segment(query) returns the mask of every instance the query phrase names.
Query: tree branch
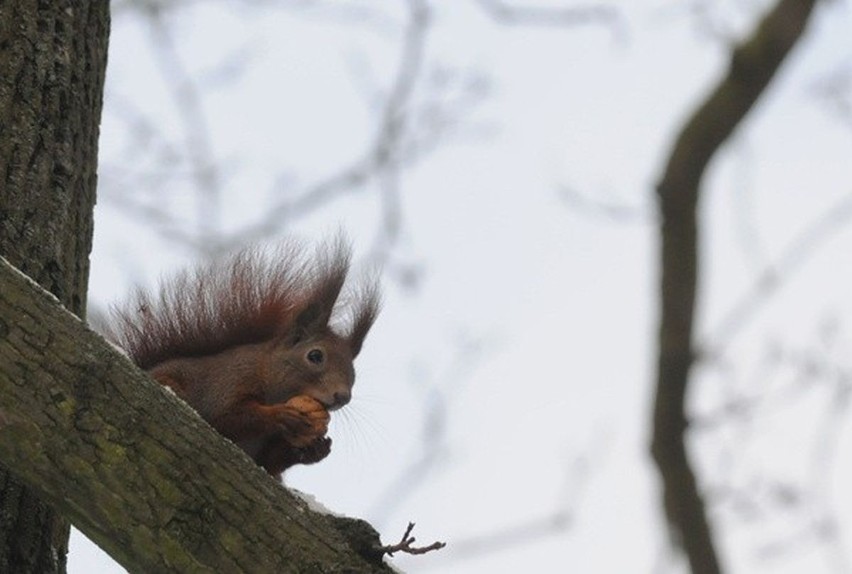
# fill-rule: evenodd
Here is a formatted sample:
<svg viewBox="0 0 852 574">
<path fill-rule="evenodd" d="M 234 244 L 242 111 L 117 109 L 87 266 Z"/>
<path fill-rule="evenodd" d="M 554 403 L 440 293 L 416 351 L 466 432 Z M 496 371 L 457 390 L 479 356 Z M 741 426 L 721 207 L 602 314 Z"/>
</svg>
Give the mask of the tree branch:
<svg viewBox="0 0 852 574">
<path fill-rule="evenodd" d="M 362 521 L 336 518 L 311 511 L 306 503 L 272 480 L 241 451 L 215 432 L 187 405 L 161 388 L 28 278 L 0 258 L 0 461 L 73 521 L 75 525 L 131 572 L 262 572 L 305 571 L 328 572 L 392 572 L 381 560 L 381 544 L 374 530 Z"/>
<path fill-rule="evenodd" d="M 677 139 L 657 190 L 661 216 L 661 309 L 657 382 L 653 419 L 652 453 L 662 478 L 664 507 L 674 543 L 685 551 L 693 573 L 719 573 L 720 568 L 702 498 L 686 452 L 685 437 L 687 422 L 685 399 L 690 371 L 694 356 L 694 331 L 693 318 L 696 294 L 698 261 L 696 215 L 701 181 L 709 161 L 743 119 L 766 88 L 786 56 L 801 36 L 816 0 L 780 0 L 761 22 L 754 34 L 734 51 L 727 75 L 688 121 Z"/>
</svg>

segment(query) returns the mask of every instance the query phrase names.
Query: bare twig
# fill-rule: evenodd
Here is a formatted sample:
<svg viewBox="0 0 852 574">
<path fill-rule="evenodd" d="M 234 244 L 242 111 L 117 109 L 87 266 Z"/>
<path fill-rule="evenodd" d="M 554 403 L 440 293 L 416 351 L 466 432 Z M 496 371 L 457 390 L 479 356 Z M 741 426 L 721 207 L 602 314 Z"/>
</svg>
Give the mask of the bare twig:
<svg viewBox="0 0 852 574">
<path fill-rule="evenodd" d="M 463 540 L 453 542 L 452 555 L 454 559 L 469 559 L 479 556 L 491 554 L 498 550 L 504 550 L 511 547 L 521 546 L 542 540 L 545 536 L 552 536 L 569 529 L 573 523 L 573 513 L 566 510 L 559 510 L 536 518 L 520 521 L 500 530 L 486 533 L 480 533 Z"/>
<path fill-rule="evenodd" d="M 414 555 L 418 555 L 441 549 L 446 547 L 447 543 L 437 541 L 422 547 L 416 547 L 412 544 L 417 540 L 411 534 L 415 525 L 413 522 L 409 522 L 407 527 L 399 543 L 391 545 L 381 546 L 380 551 L 391 556 L 396 552 L 401 552 Z"/>
<path fill-rule="evenodd" d="M 446 455 L 448 450 L 447 437 L 448 397 L 455 397 L 470 377 L 481 364 L 486 352 L 480 339 L 466 335 L 459 338 L 455 345 L 455 352 L 439 383 L 430 384 L 424 399 L 420 401 L 424 406 L 424 413 L 419 443 L 416 447 L 417 457 L 404 467 L 378 498 L 368 513 L 373 523 L 382 525 L 395 510 L 425 484 L 434 471 L 447 459 Z M 450 387 L 454 392 L 447 392 Z"/>
<path fill-rule="evenodd" d="M 497 21 L 505 24 L 562 27 L 598 23 L 613 24 L 620 15 L 612 5 L 596 4 L 584 6 L 546 7 L 518 7 L 512 6 L 500 0 L 479 0 L 479 4 L 484 11 Z"/>
<path fill-rule="evenodd" d="M 721 356 L 729 345 L 761 308 L 768 304 L 772 295 L 778 292 L 783 285 L 790 281 L 797 271 L 815 255 L 823 244 L 852 220 L 852 193 L 848 193 L 829 208 L 792 240 L 777 261 L 761 273 L 748 291 L 735 303 L 706 340 L 698 346 L 698 351 L 702 357 L 711 359 Z"/>
<path fill-rule="evenodd" d="M 847 61 L 814 85 L 813 91 L 828 107 L 830 111 L 844 123 L 848 128 L 852 128 L 852 61 Z"/>
<path fill-rule="evenodd" d="M 396 31 L 401 38 L 401 49 L 394 75 L 383 96 L 375 134 L 368 148 L 348 166 L 294 193 L 292 178 L 279 177 L 272 190 L 273 201 L 260 220 L 226 236 L 221 235 L 220 220 L 224 184 L 222 170 L 214 156 L 209 120 L 205 115 L 201 82 L 211 74 L 196 73 L 182 63 L 178 40 L 171 31 L 168 18 L 171 5 L 155 0 L 135 0 L 127 6 L 143 16 L 153 37 L 150 47 L 182 123 L 182 142 L 171 145 L 164 134 L 141 114 L 131 115 L 136 128 L 131 134 L 136 145 L 150 145 L 151 140 L 171 153 L 160 169 L 148 170 L 149 174 L 162 182 L 176 177 L 175 165 L 184 167 L 182 176 L 190 184 L 196 198 L 195 226 L 191 226 L 173 215 L 162 195 L 162 185 L 154 185 L 160 193 L 156 199 L 125 193 L 124 189 L 139 189 L 138 180 L 109 193 L 108 197 L 115 206 L 145 216 L 156 225 L 159 232 L 207 255 L 217 251 L 236 248 L 275 234 L 295 219 L 313 212 L 337 198 L 360 191 L 369 186 L 376 189 L 381 210 L 381 225 L 370 257 L 381 262 L 389 257 L 393 245 L 398 239 L 404 222 L 400 200 L 402 171 L 407 162 L 418 159 L 435 144 L 439 130 L 446 128 L 447 114 L 441 115 L 444 124 L 426 130 L 413 120 L 421 115 L 414 97 L 421 88 L 428 34 L 431 27 L 431 8 L 426 0 L 406 0 L 406 27 L 399 33 L 396 15 L 389 19 L 373 7 L 293 0 L 284 4 L 285 8 L 351 25 L 376 26 L 376 30 Z M 215 70 L 215 81 L 227 75 L 245 61 L 244 51 Z M 131 165 L 125 176 L 138 177 L 141 170 Z M 414 130 L 424 130 L 424 137 L 415 138 Z"/>
<path fill-rule="evenodd" d="M 223 191 L 221 174 L 215 157 L 209 123 L 204 111 L 201 94 L 196 85 L 193 76 L 183 63 L 172 32 L 169 28 L 160 9 L 153 9 L 148 14 L 148 22 L 154 39 L 151 43 L 166 85 L 171 89 L 173 99 L 180 112 L 179 117 L 184 121 L 185 153 L 191 167 L 192 181 L 195 188 L 199 245 L 206 255 L 212 255 L 217 249 L 214 239 L 220 233 L 220 214 Z"/>
<path fill-rule="evenodd" d="M 762 560 L 780 560 L 809 545 L 819 545 L 824 549 L 827 560 L 834 564 L 838 572 L 849 572 L 848 557 L 844 546 L 843 522 L 837 514 L 833 470 L 842 451 L 840 441 L 848 421 L 852 375 L 846 364 L 843 347 L 835 348 L 833 334 L 821 337 L 822 343 L 818 348 L 793 351 L 775 351 L 768 355 L 767 362 L 774 369 L 761 369 L 758 379 L 781 378 L 781 368 L 790 372 L 790 381 L 747 399 L 735 399 L 740 405 L 712 415 L 710 426 L 701 425 L 703 430 L 727 424 L 741 426 L 730 438 L 729 454 L 708 491 L 716 505 L 752 528 L 764 524 L 772 540 L 760 544 L 756 555 Z M 743 454 L 752 444 L 759 445 L 771 430 L 761 429 L 761 422 L 777 422 L 779 416 L 801 417 L 803 405 L 813 404 L 817 398 L 823 406 L 815 416 L 815 425 L 804 425 L 799 418 L 790 424 L 804 426 L 798 434 L 808 433 L 807 448 L 796 450 L 802 453 L 803 472 L 782 478 L 760 466 L 749 468 L 764 457 Z M 829 355 L 833 351 L 839 354 L 836 360 Z M 754 387 L 750 379 L 745 386 Z M 790 523 L 779 531 L 778 526 Z"/>
<path fill-rule="evenodd" d="M 608 432 L 597 432 L 597 439 L 585 449 L 585 453 L 572 456 L 566 467 L 562 492 L 549 511 L 529 518 L 515 521 L 507 525 L 482 531 L 462 538 L 453 540 L 452 547 L 447 554 L 443 554 L 441 560 L 442 564 L 455 561 L 469 560 L 537 542 L 547 537 L 557 536 L 569 531 L 574 527 L 579 510 L 579 506 L 585 499 L 582 491 L 592 482 L 593 474 L 599 464 L 602 457 L 607 453 Z"/>
<path fill-rule="evenodd" d="M 121 120 L 133 127 L 129 133 L 133 144 L 139 147 L 155 144 L 159 155 L 153 157 L 156 165 L 147 172 L 139 173 L 135 166 L 131 170 L 137 179 L 129 185 L 114 186 L 105 197 L 114 205 L 135 215 L 141 215 L 156 226 L 157 231 L 173 242 L 179 242 L 207 256 L 215 254 L 222 246 L 215 240 L 220 230 L 221 204 L 223 193 L 222 169 L 213 150 L 213 136 L 210 130 L 210 122 L 204 111 L 203 94 L 193 73 L 182 61 L 177 39 L 169 24 L 167 11 L 176 9 L 173 5 L 163 5 L 155 1 L 145 1 L 132 5 L 144 19 L 152 38 L 149 44 L 164 86 L 171 97 L 182 123 L 181 142 L 174 142 L 127 98 L 118 100 L 122 107 Z M 188 182 L 194 194 L 196 213 L 193 226 L 175 215 L 164 195 L 162 183 L 177 177 Z M 149 187 L 157 196 L 139 198 L 139 189 L 146 179 L 151 179 Z M 233 70 L 235 66 L 231 65 L 219 71 L 217 81 L 227 75 L 227 70 Z M 135 159 L 140 155 L 140 149 L 131 152 Z M 242 53 L 238 60 L 245 59 Z"/>
<path fill-rule="evenodd" d="M 637 223 L 644 224 L 656 222 L 652 206 L 630 205 L 591 197 L 575 189 L 562 185 L 559 189 L 559 196 L 571 209 L 609 220 L 616 223 L 629 224 Z"/>
<path fill-rule="evenodd" d="M 371 181 L 377 181 L 382 191 L 383 219 L 383 229 L 380 236 L 387 241 L 396 241 L 402 212 L 398 207 L 398 172 L 402 159 L 399 152 L 406 134 L 407 118 L 410 111 L 410 103 L 423 66 L 427 35 L 431 22 L 431 12 L 428 4 L 421 0 L 408 0 L 409 19 L 395 79 L 385 100 L 377 134 L 372 145 L 362 158 L 340 172 L 303 190 L 296 197 L 288 196 L 266 210 L 264 219 L 232 236 L 228 241 L 240 245 L 274 233 L 285 223 L 296 217 L 307 214 L 326 204 L 334 198 L 355 192 Z"/>
</svg>

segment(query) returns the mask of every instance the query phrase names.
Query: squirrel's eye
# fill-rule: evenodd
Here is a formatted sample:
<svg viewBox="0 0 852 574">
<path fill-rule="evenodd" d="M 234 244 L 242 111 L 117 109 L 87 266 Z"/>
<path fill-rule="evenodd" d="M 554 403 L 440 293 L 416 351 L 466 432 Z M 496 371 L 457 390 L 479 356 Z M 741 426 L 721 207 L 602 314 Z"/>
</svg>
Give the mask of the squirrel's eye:
<svg viewBox="0 0 852 574">
<path fill-rule="evenodd" d="M 308 361 L 314 364 L 318 365 L 322 363 L 324 359 L 324 354 L 322 350 L 317 348 L 309 350 L 306 356 Z"/>
</svg>

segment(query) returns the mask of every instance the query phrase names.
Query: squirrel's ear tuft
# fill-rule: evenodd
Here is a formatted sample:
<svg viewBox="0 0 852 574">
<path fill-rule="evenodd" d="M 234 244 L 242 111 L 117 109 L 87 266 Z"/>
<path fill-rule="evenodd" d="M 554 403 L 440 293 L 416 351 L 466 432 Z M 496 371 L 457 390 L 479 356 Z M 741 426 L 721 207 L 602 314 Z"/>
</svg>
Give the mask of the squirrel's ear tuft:
<svg viewBox="0 0 852 574">
<path fill-rule="evenodd" d="M 351 256 L 347 245 L 343 239 L 338 237 L 334 242 L 318 249 L 316 260 L 317 264 L 307 287 L 303 292 L 302 303 L 298 306 L 291 336 L 293 341 L 297 342 L 320 333 L 327 328 L 336 304 L 346 279 L 350 263 Z"/>
<path fill-rule="evenodd" d="M 351 327 L 347 339 L 353 358 L 359 354 L 365 338 L 376 319 L 380 310 L 381 296 L 378 282 L 374 280 L 366 284 L 353 299 L 353 317 Z"/>
</svg>

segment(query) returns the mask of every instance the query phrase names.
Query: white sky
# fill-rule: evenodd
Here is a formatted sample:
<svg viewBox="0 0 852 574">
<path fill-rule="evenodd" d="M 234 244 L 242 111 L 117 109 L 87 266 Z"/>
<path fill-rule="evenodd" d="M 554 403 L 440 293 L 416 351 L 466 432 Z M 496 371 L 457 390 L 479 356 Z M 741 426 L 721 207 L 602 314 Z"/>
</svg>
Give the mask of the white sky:
<svg viewBox="0 0 852 574">
<path fill-rule="evenodd" d="M 474 3 L 452 3 L 435 11 L 426 63 L 474 74 L 490 88 L 483 102 L 460 120 L 460 134 L 404 172 L 402 182 L 403 234 L 394 256 L 420 271 L 417 290 L 404 289 L 390 277 L 386 282 L 386 304 L 357 364 L 359 374 L 354 403 L 331 423 L 335 449 L 327 461 L 290 472 L 287 483 L 312 494 L 333 510 L 371 520 L 386 540 L 396 540 L 410 519 L 420 542 L 444 539 L 451 545 L 437 554 L 393 560 L 407 572 L 650 572 L 659 567 L 663 541 L 655 476 L 646 455 L 656 316 L 656 238 L 651 220 L 653 187 L 677 128 L 725 68 L 727 46 L 699 30 L 678 1 L 621 2 L 625 24 L 615 36 L 607 27 L 513 28 L 493 24 Z M 308 183 L 352 162 L 371 141 L 376 119 L 364 97 L 389 83 L 399 45 L 399 3 L 387 2 L 392 20 L 376 30 L 283 10 L 234 8 L 241 2 L 194 7 L 169 20 L 185 67 L 205 71 L 241 49 L 253 56 L 234 84 L 218 87 L 203 99 L 215 155 L 228 167 L 223 227 L 232 230 L 262 215 L 270 183 L 284 170 L 298 183 Z M 847 1 L 826 2 L 772 91 L 712 165 L 705 196 L 700 332 L 709 337 L 756 278 L 808 224 L 851 190 L 852 126 L 815 95 L 817 84 L 852 60 L 852 9 Z M 91 302 L 102 306 L 122 297 L 133 283 L 151 284 L 163 273 L 196 259 L 191 252 L 156 234 L 109 201 L 110 190 L 138 181 L 121 173 L 154 166 L 146 153 L 127 154 L 127 125 L 116 102 L 130 102 L 179 142 L 184 128 L 152 56 L 152 34 L 136 17 L 117 13 L 113 25 L 101 154 L 101 184 L 91 282 Z M 845 268 L 852 239 L 852 227 L 833 235 L 746 327 L 724 356 L 729 369 L 701 368 L 695 403 L 700 413 L 730 397 L 718 388 L 747 393 L 771 342 L 786 349 L 813 348 L 827 319 L 836 318 L 838 338 L 832 354 L 836 368 L 849 368 L 852 275 Z M 755 468 L 775 469 L 786 478 L 809 465 L 790 451 L 807 448 L 808 429 L 822 416 L 819 404 L 811 414 L 793 412 L 779 422 L 754 421 L 758 442 L 734 423 L 696 438 L 705 481 L 727 475 L 746 485 Z M 808 515 L 746 524 L 722 509 L 712 514 L 729 567 L 738 572 L 832 572 L 833 546 L 807 543 L 775 560 L 758 558 L 765 545 L 792 538 Z M 314 239 L 342 224 L 364 254 L 373 239 L 380 215 L 375 193 L 364 192 L 338 201 L 291 229 Z M 503 543 L 478 554 L 468 542 L 534 523 L 561 507 L 571 512 L 569 528 L 517 544 Z M 564 187 L 606 202 L 636 206 L 647 218 L 624 224 L 570 207 L 559 195 Z M 72 539 L 69 573 L 123 572 L 78 535 Z M 852 514 L 852 498 L 843 490 L 852 473 L 849 457 L 831 468 L 835 489 L 825 492 L 843 528 Z M 759 2 L 717 2 L 714 14 L 737 34 L 746 29 Z M 194 224 L 195 199 L 189 187 L 163 186 L 163 202 Z M 438 461 L 400 496 L 396 480 L 423 454 L 426 439 Z M 443 437 L 423 437 L 426 414 L 434 403 L 443 405 Z M 743 457 L 723 458 L 733 441 Z M 849 546 L 852 531 L 840 530 L 840 541 Z M 848 428 L 840 427 L 841 446 L 850 439 Z"/>
</svg>

